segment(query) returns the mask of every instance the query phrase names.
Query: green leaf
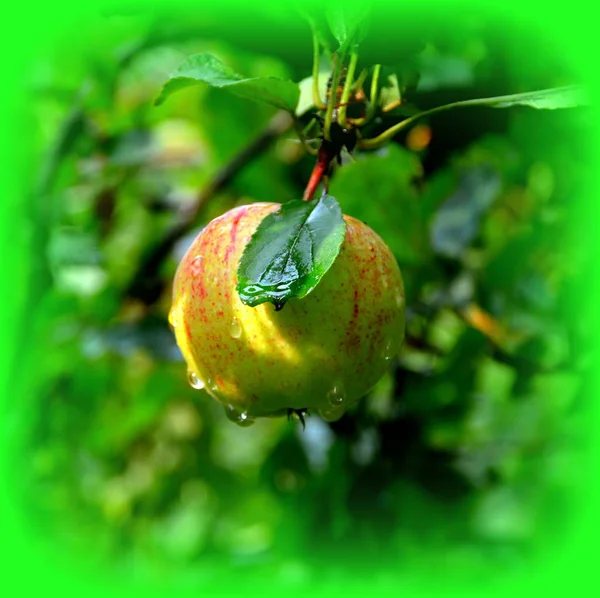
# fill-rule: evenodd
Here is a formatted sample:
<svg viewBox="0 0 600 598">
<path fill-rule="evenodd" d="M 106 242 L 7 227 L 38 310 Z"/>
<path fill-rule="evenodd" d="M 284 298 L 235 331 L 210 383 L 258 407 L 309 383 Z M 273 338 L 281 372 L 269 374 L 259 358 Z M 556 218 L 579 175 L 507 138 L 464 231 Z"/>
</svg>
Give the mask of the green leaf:
<svg viewBox="0 0 600 598">
<path fill-rule="evenodd" d="M 291 81 L 268 77 L 245 78 L 210 54 L 197 54 L 189 57 L 183 62 L 164 85 L 154 104 L 158 106 L 163 103 L 171 94 L 188 87 L 203 83 L 208 84 L 214 87 L 226 89 L 230 92 L 241 97 L 265 102 L 278 108 L 293 112 L 298 102 L 300 92 L 297 84 Z"/>
<path fill-rule="evenodd" d="M 343 3 L 328 10 L 327 15 L 327 19 L 331 30 L 339 45 L 338 51 L 346 51 L 351 45 L 360 43 L 365 36 L 367 32 L 368 19 L 370 11 L 370 6 L 365 3 Z"/>
<path fill-rule="evenodd" d="M 479 104 L 499 108 L 504 108 L 521 105 L 539 109 L 558 109 L 575 107 L 588 104 L 589 102 L 580 86 L 573 85 L 564 87 L 547 89 L 524 93 L 497 97 L 481 100 Z"/>
<path fill-rule="evenodd" d="M 254 307 L 262 303 L 272 302 L 278 310 L 292 297 L 302 298 L 313 290 L 334 262 L 338 254 L 345 235 L 345 224 L 339 204 L 334 197 L 325 194 L 317 201 L 308 202 L 297 200 L 286 203 L 276 212 L 269 215 L 262 221 L 245 249 L 239 264 L 237 290 L 243 303 Z"/>
<path fill-rule="evenodd" d="M 570 108 L 589 104 L 589 100 L 581 87 L 576 85 L 540 90 L 531 92 L 486 98 L 471 99 L 448 104 L 423 112 L 420 116 L 458 107 L 477 106 L 487 106 L 495 108 L 507 108 L 515 106 L 527 106 L 538 109 L 555 109 Z"/>
</svg>

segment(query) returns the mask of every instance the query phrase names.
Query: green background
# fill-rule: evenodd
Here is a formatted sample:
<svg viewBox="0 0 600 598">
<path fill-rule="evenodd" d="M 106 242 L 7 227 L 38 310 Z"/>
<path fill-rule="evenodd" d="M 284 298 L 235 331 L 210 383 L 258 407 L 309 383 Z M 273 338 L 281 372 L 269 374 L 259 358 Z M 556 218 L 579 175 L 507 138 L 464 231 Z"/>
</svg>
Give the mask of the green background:
<svg viewBox="0 0 600 598">
<path fill-rule="evenodd" d="M 103 545 L 118 546 L 119 525 L 98 527 L 69 508 L 57 481 L 28 486 L 36 452 L 30 450 L 32 430 L 41 423 L 39 393 L 49 366 L 67 368 L 68 364 L 52 362 L 53 348 L 42 326 L 56 321 L 51 308 L 41 303 L 47 236 L 52 230 L 53 209 L 41 205 L 36 190 L 47 162 L 44 158 L 57 125 L 41 121 L 33 109 L 33 82 L 60 76 L 44 72 L 48 64 L 59 65 L 66 85 L 76 85 L 87 71 L 100 80 L 104 46 L 109 52 L 120 41 L 136 37 L 126 17 L 107 16 L 116 9 L 96 4 L 91 8 L 15 6 L 5 22 L 8 35 L 1 41 L 6 71 L 1 119 L 3 264 L 2 357 L 2 539 L 5 585 L 25 596 L 34 593 L 145 595 L 161 592 L 194 593 L 256 589 L 266 594 L 308 592 L 319 595 L 408 589 L 424 593 L 429 591 L 545 593 L 572 592 L 574 585 L 593 585 L 595 534 L 598 524 L 597 441 L 593 432 L 599 417 L 595 399 L 598 383 L 588 373 L 573 430 L 576 449 L 559 452 L 562 492 L 559 502 L 545 502 L 534 550 L 515 561 L 506 549 L 492 550 L 490 560 L 480 558 L 478 550 L 454 551 L 457 542 L 444 540 L 444 534 L 468 509 L 448 509 L 433 517 L 424 505 L 422 526 L 440 529 L 438 538 L 425 528 L 422 535 L 433 547 L 419 551 L 420 536 L 414 529 L 386 563 L 376 537 L 347 551 L 338 545 L 337 552 L 323 545 L 318 564 L 309 567 L 301 550 L 295 551 L 292 535 L 302 539 L 303 513 L 316 505 L 271 505 L 272 496 L 252 495 L 246 516 L 233 504 L 236 516 L 253 518 L 252 509 L 284 513 L 287 557 L 273 563 L 250 558 L 229 561 L 220 554 L 202 556 L 194 566 L 183 567 L 185 548 L 153 548 L 159 555 L 148 573 L 134 552 L 102 552 Z M 592 20 L 574 3 L 567 8 L 538 3 L 526 6 L 506 4 L 494 14 L 499 37 L 509 40 L 513 82 L 537 76 L 542 86 L 554 78 L 544 67 L 561 65 L 589 87 L 591 97 L 596 97 Z M 578 181 L 579 196 L 572 203 L 572 236 L 586 252 L 563 317 L 571 323 L 581 316 L 580 329 L 598 331 L 591 307 L 598 296 L 598 270 L 590 256 L 597 251 L 597 180 L 593 167 L 597 162 L 597 132 L 587 110 L 585 118 L 572 117 L 582 153 L 570 157 L 560 150 L 562 138 L 554 130 L 539 130 L 555 117 L 566 127 L 571 116 L 545 113 L 530 136 L 551 159 L 564 161 L 565 173 L 554 172 L 557 181 Z M 227 105 L 219 111 L 220 99 L 207 99 L 205 130 L 215 167 L 242 137 L 251 137 L 253 118 L 262 123 L 271 112 L 253 107 L 247 123 L 227 123 Z M 117 375 L 123 384 L 145 384 L 114 359 L 82 374 L 70 396 L 90 394 L 98 402 Z M 274 168 L 268 191 L 294 192 L 281 164 L 268 157 L 241 179 L 250 197 L 261 193 L 261 169 Z M 305 499 L 316 501 L 329 497 L 343 529 L 344 514 L 334 501 L 346 482 L 343 460 Z M 428 27 L 437 7 L 431 2 L 408 20 L 395 3 L 381 4 L 376 9 L 410 28 Z M 241 46 L 253 37 L 253 21 L 241 4 L 218 9 L 216 13 L 228 10 Z M 68 317 L 69 307 L 97 321 L 112 308 L 99 301 L 91 306 L 76 302 L 59 305 L 60 317 Z M 453 4 L 444 23 L 447 33 L 460 28 L 478 3 Z M 298 71 L 310 64 L 310 47 L 292 49 L 281 39 L 275 45 L 284 65 L 299 56 Z M 400 259 L 408 283 L 415 268 L 410 246 L 391 236 L 386 239 Z M 364 209 L 341 198 L 356 187 L 350 173 L 331 184 L 344 209 Z M 515 27 L 542 40 L 537 51 L 520 57 Z M 75 420 L 66 408 L 67 419 L 47 435 L 51 439 L 86 422 L 89 412 L 84 408 Z M 297 448 L 296 435 L 267 427 L 290 455 Z M 246 433 L 224 421 L 220 447 Z M 234 194 L 217 203 L 202 217 L 209 218 L 237 199 Z M 107 434 L 96 442 L 117 451 L 120 441 Z M 492 144 L 490 150 L 477 146 L 470 158 L 506 150 Z M 41 114 L 58 122 L 66 115 L 65 109 Z M 182 363 L 171 366 L 169 384 L 184 370 Z M 92 88 L 98 115 L 103 113 L 102 97 Z M 552 386 L 539 394 L 546 403 L 556 395 Z M 216 427 L 222 414 L 202 413 Z M 406 502 L 411 513 L 422 499 L 419 495 Z M 56 498 L 65 508 L 43 512 Z M 203 179 L 187 173 L 191 186 L 202 185 Z M 491 384 L 502 384 L 504 371 L 499 369 Z M 242 540 L 252 545 L 252 527 Z M 139 234 L 154 235 L 153 223 Z M 378 214 L 371 213 L 370 222 L 376 229 Z M 110 414 L 99 424 L 119 420 Z M 441 425 L 438 431 L 441 439 L 449 432 Z M 139 368 L 150 367 L 142 356 Z M 402 497 L 413 490 L 398 488 Z M 411 35 L 399 27 L 404 40 Z"/>
</svg>

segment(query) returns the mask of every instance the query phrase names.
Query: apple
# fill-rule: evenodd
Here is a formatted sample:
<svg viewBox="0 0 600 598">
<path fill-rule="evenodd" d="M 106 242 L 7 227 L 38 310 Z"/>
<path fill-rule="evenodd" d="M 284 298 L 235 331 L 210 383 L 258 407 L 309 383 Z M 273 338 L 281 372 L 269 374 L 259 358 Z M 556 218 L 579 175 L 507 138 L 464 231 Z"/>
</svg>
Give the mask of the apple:
<svg viewBox="0 0 600 598">
<path fill-rule="evenodd" d="M 179 264 L 174 280 L 172 305 L 169 317 L 179 347 L 187 364 L 189 383 L 196 388 L 202 388 L 223 405 L 228 417 L 240 425 L 249 425 L 255 418 L 316 410 L 324 419 L 332 421 L 342 416 L 347 408 L 362 397 L 378 382 L 401 347 L 405 326 L 405 299 L 402 277 L 394 256 L 381 238 L 365 224 L 345 215 L 346 233 L 338 256 L 314 290 L 302 299 L 291 298 L 279 312 L 271 302 L 252 307 L 242 303 L 236 290 L 238 264 L 247 243 L 263 218 L 281 206 L 274 203 L 255 203 L 233 209 L 209 223 L 196 238 Z"/>
</svg>

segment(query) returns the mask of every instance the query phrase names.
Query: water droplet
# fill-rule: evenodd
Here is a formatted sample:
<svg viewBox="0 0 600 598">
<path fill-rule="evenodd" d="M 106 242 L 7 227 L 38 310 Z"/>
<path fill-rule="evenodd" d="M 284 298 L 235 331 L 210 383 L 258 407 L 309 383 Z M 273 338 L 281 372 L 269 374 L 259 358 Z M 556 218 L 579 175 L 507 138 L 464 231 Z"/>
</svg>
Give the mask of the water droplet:
<svg viewBox="0 0 600 598">
<path fill-rule="evenodd" d="M 242 332 L 242 328 L 240 323 L 237 317 L 234 317 L 232 321 L 230 329 L 230 333 L 231 337 L 237 339 L 241 337 Z"/>
<path fill-rule="evenodd" d="M 346 410 L 344 406 L 340 405 L 341 406 L 331 407 L 319 410 L 318 413 L 322 419 L 328 422 L 333 422 L 338 420 L 345 414 Z"/>
<path fill-rule="evenodd" d="M 172 330 L 173 329 L 177 326 L 176 316 L 176 312 L 175 308 L 171 308 L 168 314 L 168 320 L 169 324 Z"/>
<path fill-rule="evenodd" d="M 393 340 L 389 339 L 383 344 L 382 356 L 386 361 L 390 361 L 394 357 L 396 353 L 394 345 Z"/>
<path fill-rule="evenodd" d="M 238 409 L 231 405 L 226 405 L 224 409 L 226 416 L 229 420 L 241 427 L 248 427 L 254 424 L 255 420 L 247 414 L 247 412 Z"/>
<path fill-rule="evenodd" d="M 201 390 L 205 387 L 205 383 L 198 377 L 196 373 L 190 370 L 188 372 L 188 381 L 191 387 L 195 389 Z"/>
<path fill-rule="evenodd" d="M 345 393 L 343 388 L 341 384 L 335 386 L 331 389 L 327 395 L 328 400 L 331 405 L 335 406 L 339 406 L 344 402 L 345 398 Z"/>
<path fill-rule="evenodd" d="M 378 260 L 377 265 L 378 272 L 381 283 L 383 288 L 387 289 L 389 285 L 388 277 L 381 261 L 382 260 Z"/>
<path fill-rule="evenodd" d="M 247 285 L 245 288 L 245 292 L 249 295 L 253 295 L 258 294 L 263 292 L 263 287 L 258 285 Z"/>
<path fill-rule="evenodd" d="M 275 300 L 273 301 L 274 309 L 277 312 L 282 310 L 285 305 L 286 301 Z"/>
<path fill-rule="evenodd" d="M 253 285 L 247 285 L 237 289 L 242 302 L 248 305 L 255 306 L 266 301 L 271 302 L 274 306 L 276 311 L 281 310 L 288 299 L 290 289 L 298 277 L 297 272 L 294 278 L 294 272 L 289 273 L 293 278 L 292 282 L 280 282 L 274 281 L 271 283 L 267 279 L 264 283 Z"/>
<path fill-rule="evenodd" d="M 401 308 L 404 302 L 404 298 L 403 294 L 399 291 L 397 291 L 395 299 L 396 305 L 399 308 Z"/>
</svg>

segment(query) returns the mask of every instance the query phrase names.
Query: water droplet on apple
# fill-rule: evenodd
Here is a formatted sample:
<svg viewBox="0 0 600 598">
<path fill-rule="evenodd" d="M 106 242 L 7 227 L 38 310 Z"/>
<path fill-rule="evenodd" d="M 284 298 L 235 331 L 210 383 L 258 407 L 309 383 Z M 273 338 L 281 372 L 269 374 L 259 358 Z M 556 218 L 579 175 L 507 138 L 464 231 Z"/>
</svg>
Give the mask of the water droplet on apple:
<svg viewBox="0 0 600 598">
<path fill-rule="evenodd" d="M 384 344 L 382 352 L 382 356 L 386 361 L 390 361 L 395 355 L 394 344 L 392 339 L 388 339 Z"/>
<path fill-rule="evenodd" d="M 274 311 L 276 311 L 277 312 L 282 310 L 285 305 L 286 302 L 285 301 L 275 300 L 273 302 L 274 307 Z"/>
<path fill-rule="evenodd" d="M 240 323 L 237 317 L 234 317 L 231 324 L 230 330 L 230 334 L 232 338 L 239 339 L 241 336 L 242 332 L 242 328 Z"/>
<path fill-rule="evenodd" d="M 328 422 L 333 422 L 338 420 L 345 414 L 346 410 L 342 404 L 338 406 L 325 408 L 318 410 L 318 413 L 322 419 Z"/>
<path fill-rule="evenodd" d="M 333 406 L 339 406 L 344 402 L 345 398 L 345 393 L 343 388 L 341 384 L 340 384 L 333 387 L 329 392 L 327 396 L 329 403 Z"/>
<path fill-rule="evenodd" d="M 378 259 L 377 265 L 379 277 L 380 280 L 383 288 L 386 289 L 388 288 L 389 284 L 388 278 L 384 269 L 383 266 L 382 262 Z"/>
<path fill-rule="evenodd" d="M 229 420 L 241 427 L 246 427 L 251 426 L 255 422 L 254 418 L 249 416 L 246 411 L 240 410 L 231 405 L 226 405 L 224 408 L 226 416 Z"/>
<path fill-rule="evenodd" d="M 280 282 L 274 281 L 271 285 L 267 282 L 254 285 L 247 285 L 237 289 L 242 302 L 248 305 L 255 306 L 267 301 L 273 303 L 276 312 L 281 310 L 286 303 L 288 294 L 293 282 Z"/>
<path fill-rule="evenodd" d="M 188 370 L 188 381 L 191 387 L 195 389 L 200 390 L 204 388 L 205 387 L 205 383 L 198 377 L 196 373 L 190 370 Z"/>
<path fill-rule="evenodd" d="M 399 291 L 398 290 L 395 299 L 396 306 L 399 308 L 401 308 L 404 302 L 404 298 L 403 294 Z"/>
<path fill-rule="evenodd" d="M 169 312 L 168 317 L 168 321 L 170 326 L 173 331 L 177 325 L 176 316 L 176 312 L 175 308 L 171 308 Z"/>
<path fill-rule="evenodd" d="M 254 285 L 248 285 L 243 289 L 248 296 L 252 296 L 260 293 L 264 290 L 262 286 Z"/>
</svg>

